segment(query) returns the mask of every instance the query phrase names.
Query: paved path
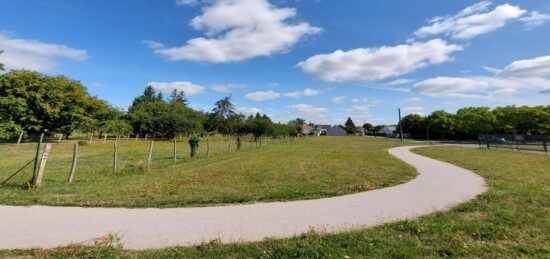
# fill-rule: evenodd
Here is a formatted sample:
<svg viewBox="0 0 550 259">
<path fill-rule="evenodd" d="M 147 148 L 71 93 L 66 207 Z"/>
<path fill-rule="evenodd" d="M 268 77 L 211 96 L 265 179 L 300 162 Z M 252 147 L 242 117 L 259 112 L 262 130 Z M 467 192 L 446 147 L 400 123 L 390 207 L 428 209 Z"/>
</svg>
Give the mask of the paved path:
<svg viewBox="0 0 550 259">
<path fill-rule="evenodd" d="M 0 206 L 0 249 L 50 248 L 88 241 L 112 233 L 118 233 L 126 249 L 146 249 L 199 244 L 204 241 L 219 239 L 225 242 L 258 241 L 268 237 L 290 237 L 307 231 L 312 228 L 323 231 L 335 232 L 378 225 L 398 220 L 411 219 L 437 211 L 446 210 L 460 203 L 474 198 L 486 190 L 486 185 L 482 178 L 469 171 L 456 166 L 411 153 L 411 147 L 399 147 L 388 150 L 391 154 L 415 167 L 419 174 L 414 180 L 397 186 L 355 194 L 331 198 L 301 201 L 264 203 L 215 207 L 160 209 L 87 208 L 34 206 L 28 207 Z"/>
</svg>

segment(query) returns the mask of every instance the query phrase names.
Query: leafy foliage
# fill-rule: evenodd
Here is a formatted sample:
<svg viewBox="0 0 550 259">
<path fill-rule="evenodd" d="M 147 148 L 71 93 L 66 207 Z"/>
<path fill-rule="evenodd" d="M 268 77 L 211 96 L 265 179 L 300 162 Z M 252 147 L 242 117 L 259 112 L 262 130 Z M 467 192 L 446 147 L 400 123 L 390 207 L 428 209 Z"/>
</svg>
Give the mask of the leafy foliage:
<svg viewBox="0 0 550 259">
<path fill-rule="evenodd" d="M 344 129 L 345 129 L 348 134 L 355 134 L 357 130 L 355 125 L 353 121 L 350 117 L 348 117 L 345 123 Z"/>
</svg>

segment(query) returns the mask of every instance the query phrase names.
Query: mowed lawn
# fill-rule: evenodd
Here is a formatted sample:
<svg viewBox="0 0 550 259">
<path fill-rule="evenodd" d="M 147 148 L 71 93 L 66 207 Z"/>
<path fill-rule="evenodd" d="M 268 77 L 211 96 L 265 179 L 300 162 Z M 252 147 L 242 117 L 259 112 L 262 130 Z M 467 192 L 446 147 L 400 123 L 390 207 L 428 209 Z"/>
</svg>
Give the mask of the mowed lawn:
<svg viewBox="0 0 550 259">
<path fill-rule="evenodd" d="M 49 250 L 24 250 L 0 252 L 0 256 L 70 257 L 177 258 L 423 258 L 450 257 L 473 258 L 548 258 L 550 251 L 550 156 L 544 155 L 489 150 L 467 149 L 451 147 L 418 148 L 415 152 L 471 169 L 486 179 L 490 190 L 473 201 L 461 205 L 447 212 L 436 213 L 416 220 L 393 223 L 370 229 L 336 234 L 308 233 L 296 238 L 276 240 L 266 240 L 262 242 L 224 245 L 214 241 L 200 246 L 187 248 L 183 247 L 158 250 L 138 251 L 128 251 L 117 248 L 116 243 L 104 241 L 93 247 L 74 246 Z"/>
<path fill-rule="evenodd" d="M 243 142 L 242 151 L 236 152 L 235 141 L 231 142 L 232 152 L 228 153 L 230 142 L 226 139 L 222 147 L 219 138 L 210 139 L 210 157 L 206 157 L 206 139 L 201 140 L 198 158 L 191 160 L 189 156 L 189 148 L 185 140 L 177 142 L 177 161 L 173 162 L 173 141 L 154 142 L 153 165 L 149 166 L 145 163 L 150 142 L 132 140 L 119 142 L 120 173 L 113 173 L 113 143 L 97 141 L 89 145 L 81 145 L 77 169 L 72 185 L 67 183 L 67 175 L 70 170 L 73 146 L 69 143 L 53 144 L 46 168 L 42 188 L 29 190 L 24 185 L 32 176 L 32 165 L 4 186 L 0 186 L 0 204 L 21 205 L 33 205 L 125 207 L 182 207 L 216 205 L 265 201 L 279 201 L 328 197 L 370 190 L 403 183 L 415 177 L 414 169 L 389 155 L 386 149 L 402 144 L 396 141 L 362 137 L 313 137 L 277 144 L 250 147 L 250 142 Z M 0 145 L 0 181 L 32 159 L 36 146 L 28 143 L 17 148 L 11 145 Z"/>
</svg>

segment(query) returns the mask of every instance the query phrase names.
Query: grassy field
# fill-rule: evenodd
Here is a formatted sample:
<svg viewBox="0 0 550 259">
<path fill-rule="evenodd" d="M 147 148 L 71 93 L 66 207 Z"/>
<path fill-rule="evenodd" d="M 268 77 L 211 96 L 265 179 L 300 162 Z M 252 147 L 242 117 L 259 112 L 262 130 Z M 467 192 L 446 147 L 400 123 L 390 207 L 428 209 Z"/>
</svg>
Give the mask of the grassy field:
<svg viewBox="0 0 550 259">
<path fill-rule="evenodd" d="M 245 142 L 241 151 L 235 152 L 235 142 L 231 142 L 233 153 L 227 153 L 229 141 L 225 140 L 223 150 L 219 138 L 210 139 L 211 157 L 206 157 L 206 140 L 201 141 L 198 159 L 188 159 L 189 148 L 184 139 L 177 143 L 178 161 L 173 161 L 173 142 L 155 142 L 152 167 L 145 162 L 149 143 L 142 141 L 119 141 L 120 173 L 114 174 L 112 169 L 113 143 L 96 142 L 90 145 L 81 145 L 77 169 L 72 185 L 66 182 L 72 158 L 72 144 L 54 144 L 46 168 L 42 188 L 29 190 L 24 185 L 32 176 L 32 165 L 4 186 L 0 186 L 0 204 L 25 205 L 37 204 L 67 206 L 140 207 L 182 207 L 265 201 L 275 201 L 318 198 L 354 193 L 399 184 L 415 177 L 414 169 L 390 156 L 385 150 L 401 143 L 387 140 L 355 137 L 320 137 L 295 140 L 285 143 L 250 148 L 250 142 Z M 0 145 L 0 179 L 4 179 L 11 173 L 32 159 L 36 145 L 26 144 L 17 148 L 13 145 Z"/>
<path fill-rule="evenodd" d="M 176 248 L 136 252 L 121 250 L 107 240 L 94 247 L 81 247 L 77 246 L 48 250 L 3 251 L 0 256 L 72 257 L 173 258 L 297 258 L 402 258 L 435 257 L 492 258 L 548 258 L 550 251 L 550 156 L 544 155 L 448 147 L 418 148 L 417 153 L 453 163 L 472 170 L 484 177 L 489 185 L 489 191 L 475 200 L 459 206 L 448 212 L 437 213 L 412 221 L 404 221 L 364 230 L 344 233 L 327 235 L 311 232 L 296 238 L 230 245 L 224 245 L 214 242 L 191 248 Z"/>
</svg>

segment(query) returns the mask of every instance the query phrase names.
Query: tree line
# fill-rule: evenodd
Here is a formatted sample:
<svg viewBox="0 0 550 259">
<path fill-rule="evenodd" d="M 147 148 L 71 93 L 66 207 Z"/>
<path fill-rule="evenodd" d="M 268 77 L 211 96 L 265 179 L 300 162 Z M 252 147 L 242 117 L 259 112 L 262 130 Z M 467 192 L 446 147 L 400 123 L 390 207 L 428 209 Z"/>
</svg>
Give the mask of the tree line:
<svg viewBox="0 0 550 259">
<path fill-rule="evenodd" d="M 33 137 L 45 132 L 47 134 L 61 133 L 65 138 L 69 138 L 74 132 L 120 135 L 136 134 L 159 138 L 173 138 L 179 135 L 186 135 L 211 133 L 278 137 L 298 134 L 300 126 L 292 123 L 282 124 L 273 122 L 268 116 L 259 114 L 247 116 L 236 112 L 230 96 L 225 97 L 215 103 L 211 112 L 198 111 L 190 107 L 184 92 L 174 90 L 166 97 L 151 86 L 147 86 L 142 95 L 135 98 L 127 111 L 116 108 L 104 100 L 89 94 L 86 88 L 78 81 L 62 76 L 50 76 L 28 70 L 13 70 L 0 76 L 0 139 L 11 139 L 24 132 L 28 136 Z"/>
<path fill-rule="evenodd" d="M 426 139 L 424 138 L 441 139 L 477 139 L 478 135 L 485 134 L 506 134 L 529 135 L 546 135 L 550 134 L 550 105 L 546 106 L 511 106 L 497 107 L 493 109 L 486 107 L 468 107 L 460 109 L 455 113 L 449 113 L 442 110 L 436 111 L 426 116 L 415 114 L 411 114 L 404 117 L 398 127 L 402 125 L 404 133 L 409 134 L 411 138 Z"/>
</svg>

